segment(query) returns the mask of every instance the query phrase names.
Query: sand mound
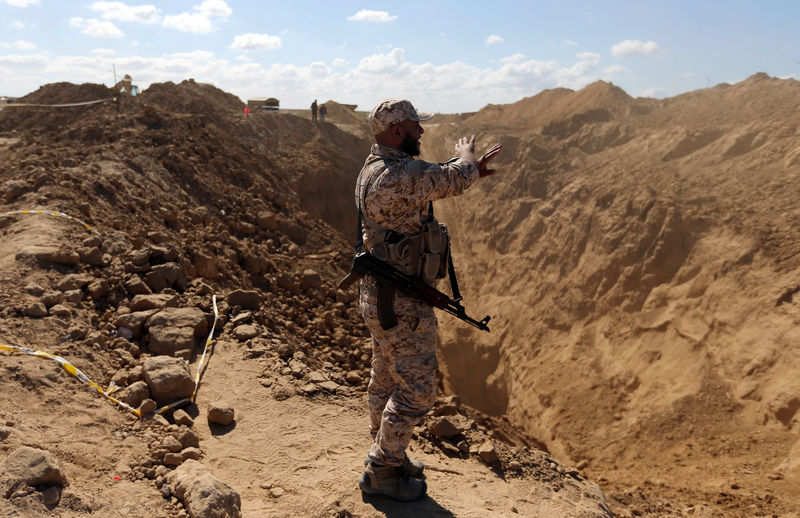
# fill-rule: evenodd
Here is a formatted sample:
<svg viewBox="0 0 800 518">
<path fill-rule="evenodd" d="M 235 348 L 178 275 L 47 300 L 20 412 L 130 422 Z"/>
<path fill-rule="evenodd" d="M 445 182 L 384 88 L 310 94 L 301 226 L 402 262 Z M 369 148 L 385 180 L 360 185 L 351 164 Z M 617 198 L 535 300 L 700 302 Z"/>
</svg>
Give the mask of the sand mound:
<svg viewBox="0 0 800 518">
<path fill-rule="evenodd" d="M 479 183 L 462 198 L 442 203 L 440 214 L 453 227 L 455 259 L 468 306 L 477 314 L 493 314 L 491 335 L 470 332 L 443 318 L 442 346 L 450 386 L 468 402 L 492 413 L 503 413 L 546 442 L 554 452 L 624 486 L 645 479 L 648 489 L 659 495 L 683 495 L 695 502 L 710 502 L 727 480 L 756 491 L 782 492 L 783 482 L 770 473 L 787 456 L 799 430 L 800 358 L 793 352 L 800 306 L 792 299 L 800 280 L 796 200 L 800 182 L 794 162 L 798 143 L 796 113 L 800 84 L 758 74 L 741 83 L 714 87 L 665 100 L 632 99 L 611 84 L 595 83 L 578 92 L 552 90 L 508 106 L 490 106 L 460 124 L 435 126 L 424 136 L 426 156 L 442 158 L 458 136 L 480 128 L 482 148 L 499 139 L 508 145 L 496 163 L 502 174 Z M 720 512 L 727 516 L 751 516 L 750 504 L 765 509 L 749 492 L 733 494 Z M 797 511 L 795 499 L 785 495 L 774 512 Z M 621 492 L 611 494 L 629 503 L 636 500 Z"/>
</svg>

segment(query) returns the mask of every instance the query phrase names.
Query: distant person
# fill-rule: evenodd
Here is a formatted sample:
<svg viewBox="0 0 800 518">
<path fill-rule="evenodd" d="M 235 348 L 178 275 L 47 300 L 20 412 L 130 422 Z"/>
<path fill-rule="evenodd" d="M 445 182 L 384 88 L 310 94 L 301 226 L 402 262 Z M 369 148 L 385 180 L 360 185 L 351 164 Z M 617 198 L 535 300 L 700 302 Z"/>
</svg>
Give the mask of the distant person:
<svg viewBox="0 0 800 518">
<path fill-rule="evenodd" d="M 420 138 L 424 131 L 419 122 L 432 118 L 430 114 L 418 113 L 408 100 L 391 99 L 380 102 L 367 117 L 375 140 L 358 178 L 355 195 L 360 217 L 360 249 L 429 284 L 434 284 L 430 272 L 423 270 L 419 260 L 408 261 L 403 251 L 437 239 L 441 245 L 439 260 L 446 261 L 443 251 L 448 245 L 432 213 L 432 201 L 460 195 L 479 178 L 494 174 L 495 170 L 487 168 L 489 161 L 500 152 L 502 145 L 498 143 L 479 159 L 474 157 L 474 138 L 460 138 L 455 146 L 455 157 L 444 164 L 432 163 L 413 158 L 420 154 Z M 437 320 L 432 306 L 392 289 L 369 274 L 362 278 L 359 290 L 360 310 L 372 336 L 372 357 L 368 399 L 373 440 L 359 484 L 364 493 L 385 495 L 404 502 L 418 499 L 427 492 L 423 463 L 409 458 L 406 451 L 414 427 L 431 408 L 435 399 L 437 362 L 436 353 Z"/>
<path fill-rule="evenodd" d="M 249 106 L 245 106 L 244 108 L 244 112 L 246 116 L 249 116 L 250 112 Z"/>
<path fill-rule="evenodd" d="M 324 104 L 323 104 L 319 106 L 319 114 L 320 120 L 323 124 L 325 122 L 325 118 L 327 111 L 326 105 Z"/>
<path fill-rule="evenodd" d="M 317 121 L 317 100 L 315 99 L 311 105 L 312 119 L 312 121 Z"/>
</svg>

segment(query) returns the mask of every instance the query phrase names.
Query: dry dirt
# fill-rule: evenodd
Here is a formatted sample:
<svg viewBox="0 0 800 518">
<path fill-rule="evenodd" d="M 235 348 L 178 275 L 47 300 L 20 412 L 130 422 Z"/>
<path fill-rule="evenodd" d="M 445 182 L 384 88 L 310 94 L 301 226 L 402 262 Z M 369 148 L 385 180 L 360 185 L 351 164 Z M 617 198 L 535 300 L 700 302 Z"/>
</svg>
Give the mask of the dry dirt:
<svg viewBox="0 0 800 518">
<path fill-rule="evenodd" d="M 471 316 L 492 315 L 491 333 L 482 333 L 441 314 L 440 351 L 444 392 L 460 396 L 462 413 L 474 422 L 469 442 L 494 441 L 501 459 L 493 467 L 457 451 L 422 426 L 417 431 L 412 453 L 428 463 L 430 498 L 410 506 L 362 497 L 355 486 L 368 439 L 363 388 L 368 371 L 368 338 L 349 294 L 333 289 L 347 266 L 354 229 L 352 184 L 369 147 L 364 127 L 349 109 L 328 101 L 328 124 L 312 124 L 309 114 L 258 113 L 246 118 L 236 97 L 191 81 L 154 85 L 137 98 L 79 108 L 6 108 L 0 112 L 0 184 L 6 194 L 2 210 L 58 209 L 97 228 L 103 259 L 71 265 L 43 264 L 17 255 L 25 246 L 63 246 L 88 256 L 95 238 L 75 221 L 43 215 L 0 216 L 0 343 L 32 347 L 65 356 L 103 386 L 148 355 L 147 337 L 128 340 L 116 334 L 115 318 L 132 304 L 124 282 L 137 272 L 133 259 L 140 250 L 174 251 L 189 280 L 186 290 L 167 288 L 183 304 L 211 312 L 211 292 L 218 294 L 223 317 L 192 413 L 205 464 L 240 493 L 245 516 L 603 516 L 603 496 L 616 516 L 800 516 L 800 331 L 800 238 L 800 83 L 757 74 L 739 84 L 718 86 L 665 100 L 637 99 L 602 81 L 578 91 L 559 89 L 471 114 L 436 117 L 424 125 L 423 154 L 429 160 L 446 160 L 457 137 L 477 132 L 480 149 L 502 140 L 497 176 L 481 180 L 461 198 L 437 203 L 437 215 L 450 226 L 464 302 Z M 180 516 L 182 503 L 162 496 L 153 470 L 159 440 L 173 430 L 119 409 L 45 359 L 0 353 L 2 458 L 22 444 L 47 449 L 57 455 L 70 484 L 50 510 L 35 491 L 0 500 L 0 511 L 12 516 Z M 50 291 L 68 274 L 78 270 L 106 283 L 108 292 L 65 303 L 66 314 L 31 317 L 31 281 Z M 112 94 L 102 86 L 60 84 L 44 86 L 22 101 L 53 104 L 105 98 Z M 227 293 L 240 288 L 258 291 L 262 304 L 250 316 L 260 335 L 239 340 L 232 324 L 246 312 L 225 302 Z M 218 399 L 230 401 L 238 413 L 234 426 L 210 426 L 203 411 Z M 335 385 L 309 389 L 308 373 L 321 373 Z M 307 284 L 309 268 L 321 275 L 321 286 Z"/>
<path fill-rule="evenodd" d="M 370 145 L 361 132 L 349 133 L 355 115 L 329 101 L 329 124 L 315 124 L 305 118 L 279 112 L 244 115 L 242 103 L 230 94 L 189 81 L 153 85 L 136 98 L 85 106 L 60 108 L 6 107 L 0 114 L 0 181 L 4 203 L 0 223 L 0 344 L 32 348 L 65 358 L 105 389 L 113 381 L 122 387 L 134 382 L 151 345 L 148 331 L 131 332 L 119 319 L 137 310 L 136 292 L 154 291 L 181 307 L 201 308 L 213 323 L 212 295 L 216 295 L 220 313 L 195 402 L 184 407 L 195 420 L 191 426 L 171 424 L 174 415 L 140 418 L 99 395 L 48 359 L 0 351 L 0 463 L 22 445 L 47 450 L 55 456 L 69 484 L 55 494 L 48 487 L 20 488 L 0 494 L 0 514 L 17 517 L 56 516 L 187 516 L 183 503 L 169 494 L 162 475 L 172 443 L 190 429 L 198 438 L 203 464 L 241 495 L 243 516 L 609 516 L 605 499 L 598 484 L 537 448 L 541 443 L 500 416 L 490 416 L 450 398 L 444 400 L 415 432 L 412 453 L 427 463 L 429 498 L 404 505 L 381 498 L 363 498 L 356 484 L 369 443 L 365 393 L 369 362 L 369 339 L 353 302 L 355 294 L 334 289 L 349 263 L 353 226 L 352 181 Z M 45 104 L 89 101 L 113 96 L 103 85 L 48 84 L 20 101 Z M 235 422 L 224 427 L 209 423 L 205 412 L 216 402 L 228 402 L 236 410 Z M 251 309 L 232 302 L 227 296 L 238 289 L 257 293 L 261 304 Z M 432 426 L 444 418 L 454 420 L 462 431 L 451 441 L 434 432 Z M 164 282 L 159 267 L 177 268 L 187 280 Z M 484 463 L 477 449 L 489 443 L 498 459 Z M 75 219 L 49 214 L 7 214 L 13 211 L 58 211 Z M 197 370 L 203 343 L 201 339 L 190 363 Z M 255 336 L 243 336 L 244 328 L 255 329 Z"/>
</svg>

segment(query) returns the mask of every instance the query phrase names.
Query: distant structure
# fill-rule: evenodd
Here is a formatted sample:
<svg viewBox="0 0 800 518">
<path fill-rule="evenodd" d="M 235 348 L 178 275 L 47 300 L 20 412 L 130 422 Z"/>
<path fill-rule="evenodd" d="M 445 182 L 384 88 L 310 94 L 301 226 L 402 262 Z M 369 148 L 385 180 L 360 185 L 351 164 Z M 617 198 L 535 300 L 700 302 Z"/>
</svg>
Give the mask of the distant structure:
<svg viewBox="0 0 800 518">
<path fill-rule="evenodd" d="M 132 84 L 133 78 L 128 74 L 126 74 L 121 81 L 120 81 L 115 85 L 114 90 L 119 93 L 128 95 L 133 96 L 138 95 L 139 91 L 138 86 Z"/>
<path fill-rule="evenodd" d="M 262 110 L 266 110 L 270 111 L 279 110 L 279 100 L 273 97 L 268 98 L 256 98 L 247 100 L 247 105 L 250 109 L 250 111 Z"/>
</svg>

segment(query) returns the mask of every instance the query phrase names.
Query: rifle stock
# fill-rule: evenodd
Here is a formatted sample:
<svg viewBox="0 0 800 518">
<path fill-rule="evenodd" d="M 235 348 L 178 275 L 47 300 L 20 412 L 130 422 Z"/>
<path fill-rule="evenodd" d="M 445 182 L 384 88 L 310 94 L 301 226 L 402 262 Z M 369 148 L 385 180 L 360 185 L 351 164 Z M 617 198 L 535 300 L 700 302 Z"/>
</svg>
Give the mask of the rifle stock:
<svg viewBox="0 0 800 518">
<path fill-rule="evenodd" d="M 346 288 L 365 275 L 370 274 L 396 288 L 405 294 L 416 298 L 434 307 L 442 310 L 479 329 L 489 332 L 488 324 L 490 316 L 485 317 L 479 321 L 468 316 L 459 300 L 455 300 L 443 293 L 417 279 L 412 278 L 400 272 L 390 265 L 362 251 L 354 257 L 351 272 L 340 282 L 339 289 Z"/>
</svg>

